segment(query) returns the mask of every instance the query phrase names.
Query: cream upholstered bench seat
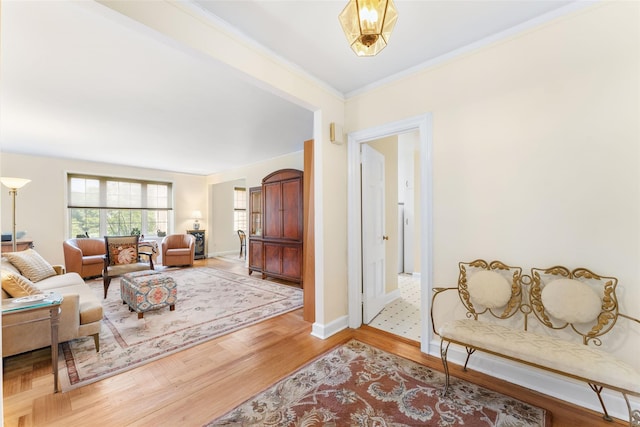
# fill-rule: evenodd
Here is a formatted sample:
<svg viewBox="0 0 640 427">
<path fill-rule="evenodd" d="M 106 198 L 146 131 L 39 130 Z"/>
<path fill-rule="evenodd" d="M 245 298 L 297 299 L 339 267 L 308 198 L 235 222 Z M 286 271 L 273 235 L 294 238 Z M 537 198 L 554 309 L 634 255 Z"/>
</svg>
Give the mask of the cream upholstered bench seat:
<svg viewBox="0 0 640 427">
<path fill-rule="evenodd" d="M 595 347 L 546 335 L 542 335 L 497 324 L 467 319 L 460 319 L 443 325 L 439 330 L 439 335 L 451 342 L 469 346 L 486 352 L 519 360 L 535 366 L 579 379 L 588 378 L 590 382 L 614 389 L 620 388 L 640 393 L 640 374 L 634 368 L 607 352 Z"/>
<path fill-rule="evenodd" d="M 571 270 L 560 266 L 543 269 L 533 268 L 530 275 L 524 275 L 521 268 L 509 266 L 499 261 L 476 260 L 469 263 L 459 262 L 460 273 L 457 287 L 435 288 L 431 308 L 432 328 L 441 338 L 441 356 L 445 372 L 445 394 L 449 386 L 449 372 L 447 355 L 450 344 L 463 345 L 468 353 L 464 366 L 465 371 L 471 355 L 477 350 L 588 383 L 597 396 L 602 407 L 605 419 L 611 420 L 600 392 L 605 388 L 620 392 L 624 397 L 629 413 L 629 426 L 640 427 L 640 410 L 632 408 L 629 396 L 640 397 L 640 373 L 633 367 L 605 349 L 604 336 L 612 330 L 620 318 L 630 320 L 632 324 L 640 324 L 640 320 L 620 312 L 616 295 L 617 278 L 598 275 L 584 268 Z M 437 297 L 448 290 L 456 290 L 466 312 L 466 318 L 448 321 L 437 328 L 434 321 L 434 308 Z"/>
</svg>

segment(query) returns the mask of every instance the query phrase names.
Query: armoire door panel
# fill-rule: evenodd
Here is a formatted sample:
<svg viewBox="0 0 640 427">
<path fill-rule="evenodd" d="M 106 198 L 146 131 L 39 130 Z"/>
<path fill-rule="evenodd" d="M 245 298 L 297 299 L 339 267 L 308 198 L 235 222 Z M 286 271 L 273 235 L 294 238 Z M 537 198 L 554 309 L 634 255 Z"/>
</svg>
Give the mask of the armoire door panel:
<svg viewBox="0 0 640 427">
<path fill-rule="evenodd" d="M 263 236 L 266 238 L 280 238 L 282 235 L 282 192 L 280 183 L 272 183 L 268 184 L 263 184 L 264 204 L 264 231 Z"/>
<path fill-rule="evenodd" d="M 263 243 L 261 240 L 249 239 L 249 265 L 250 271 L 263 271 Z"/>
<path fill-rule="evenodd" d="M 265 243 L 264 246 L 264 272 L 267 273 L 282 274 L 282 247 L 277 244 L 273 244 Z"/>
<path fill-rule="evenodd" d="M 281 237 L 285 239 L 296 240 L 301 240 L 303 227 L 302 220 L 302 184 L 300 179 L 292 181 L 286 181 L 282 183 L 282 224 L 283 228 Z"/>
<path fill-rule="evenodd" d="M 285 245 L 282 249 L 282 274 L 286 276 L 295 277 L 300 277 L 302 273 L 302 248 L 298 246 L 290 247 Z"/>
</svg>

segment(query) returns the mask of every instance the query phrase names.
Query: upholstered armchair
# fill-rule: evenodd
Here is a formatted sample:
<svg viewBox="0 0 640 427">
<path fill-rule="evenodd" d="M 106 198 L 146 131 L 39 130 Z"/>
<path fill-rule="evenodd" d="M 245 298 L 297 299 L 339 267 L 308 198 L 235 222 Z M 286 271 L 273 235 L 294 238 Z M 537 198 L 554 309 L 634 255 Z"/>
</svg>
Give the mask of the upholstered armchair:
<svg viewBox="0 0 640 427">
<path fill-rule="evenodd" d="M 107 293 L 112 277 L 120 276 L 127 273 L 145 270 L 154 270 L 154 266 L 151 252 L 139 252 L 139 246 L 138 244 L 139 236 L 135 235 L 133 236 L 105 236 L 104 241 L 105 249 L 103 275 L 104 298 L 106 299 Z M 147 260 L 142 260 L 140 255 L 146 255 Z"/>
<path fill-rule="evenodd" d="M 63 248 L 65 263 L 65 268 L 67 272 L 76 272 L 84 279 L 91 277 L 101 276 L 104 264 L 105 246 L 104 239 L 100 238 L 78 238 L 76 239 L 69 239 L 63 242 Z"/>
<path fill-rule="evenodd" d="M 195 237 L 190 234 L 172 234 L 164 237 L 161 243 L 162 264 L 165 266 L 176 266 L 193 265 L 194 261 L 195 245 Z"/>
</svg>

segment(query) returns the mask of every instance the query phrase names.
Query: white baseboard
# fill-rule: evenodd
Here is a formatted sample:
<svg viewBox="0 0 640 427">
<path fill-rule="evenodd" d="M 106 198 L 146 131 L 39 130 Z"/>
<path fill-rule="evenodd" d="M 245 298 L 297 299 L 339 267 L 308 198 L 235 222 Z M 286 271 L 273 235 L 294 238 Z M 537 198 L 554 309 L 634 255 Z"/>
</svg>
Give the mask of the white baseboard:
<svg viewBox="0 0 640 427">
<path fill-rule="evenodd" d="M 397 299 L 399 299 L 401 297 L 400 290 L 398 289 L 395 290 L 385 294 L 385 305 L 389 304 Z"/>
<path fill-rule="evenodd" d="M 468 364 L 468 369 L 476 371 L 525 387 L 570 403 L 602 413 L 602 409 L 598 400 L 596 393 L 592 391 L 588 384 L 529 366 L 477 351 L 471 357 Z M 602 396 L 610 416 L 624 420 L 628 420 L 629 416 L 625 400 L 620 393 L 609 390 L 603 390 Z M 462 347 L 452 344 L 449 348 L 447 355 L 448 362 L 463 366 L 467 355 L 466 350 Z M 436 338 L 430 342 L 430 355 L 440 358 L 440 339 Z M 633 407 L 640 405 L 640 399 L 630 398 Z"/>
<path fill-rule="evenodd" d="M 230 255 L 234 254 L 239 255 L 239 250 L 235 250 L 231 251 L 223 251 L 208 253 L 208 257 L 212 257 L 221 256 Z"/>
<path fill-rule="evenodd" d="M 317 322 L 313 324 L 312 329 L 311 335 L 323 339 L 325 339 L 347 328 L 348 328 L 348 316 L 343 316 L 326 325 L 321 324 Z"/>
</svg>

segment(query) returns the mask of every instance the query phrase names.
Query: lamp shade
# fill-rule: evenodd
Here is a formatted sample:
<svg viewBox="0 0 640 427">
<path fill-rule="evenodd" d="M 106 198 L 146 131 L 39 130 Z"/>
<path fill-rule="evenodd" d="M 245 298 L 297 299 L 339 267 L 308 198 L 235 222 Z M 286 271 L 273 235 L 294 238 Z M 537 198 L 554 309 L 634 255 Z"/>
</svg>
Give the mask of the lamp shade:
<svg viewBox="0 0 640 427">
<path fill-rule="evenodd" d="M 1 177 L 0 182 L 7 187 L 11 189 L 19 189 L 30 182 L 32 180 L 22 178 L 8 177 Z"/>
<path fill-rule="evenodd" d="M 194 212 L 193 210 L 192 217 L 197 220 L 199 219 L 202 219 L 202 214 L 200 210 L 195 210 Z"/>
<path fill-rule="evenodd" d="M 398 17 L 397 10 L 392 0 L 350 0 L 339 16 L 339 20 L 349 44 L 353 51 L 359 56 L 374 56 L 386 47 Z"/>
</svg>

